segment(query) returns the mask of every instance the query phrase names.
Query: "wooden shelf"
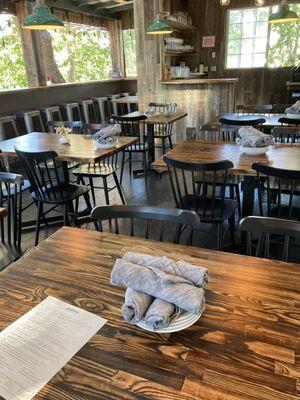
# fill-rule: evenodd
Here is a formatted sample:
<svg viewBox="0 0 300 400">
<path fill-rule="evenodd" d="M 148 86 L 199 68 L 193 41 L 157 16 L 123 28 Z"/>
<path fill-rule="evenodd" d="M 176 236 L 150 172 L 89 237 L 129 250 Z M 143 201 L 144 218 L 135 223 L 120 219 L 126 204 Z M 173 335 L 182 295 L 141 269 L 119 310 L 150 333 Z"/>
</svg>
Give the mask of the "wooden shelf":
<svg viewBox="0 0 300 400">
<path fill-rule="evenodd" d="M 165 55 L 168 56 L 174 57 L 177 56 L 177 57 L 180 56 L 196 56 L 200 54 L 193 52 L 183 52 L 167 51 L 165 49 Z"/>
<path fill-rule="evenodd" d="M 180 32 L 185 32 L 185 33 L 189 32 L 193 32 L 198 29 L 197 28 L 191 25 L 188 25 L 184 24 L 174 21 L 166 19 L 165 18 L 164 22 L 175 31 Z"/>
</svg>

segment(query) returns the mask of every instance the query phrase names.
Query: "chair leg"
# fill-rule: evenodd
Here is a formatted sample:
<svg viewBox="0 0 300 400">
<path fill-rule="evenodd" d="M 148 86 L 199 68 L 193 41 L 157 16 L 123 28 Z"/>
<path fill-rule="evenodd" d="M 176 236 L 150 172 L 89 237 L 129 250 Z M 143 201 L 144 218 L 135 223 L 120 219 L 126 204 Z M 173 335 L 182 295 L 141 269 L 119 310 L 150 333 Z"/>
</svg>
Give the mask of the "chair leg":
<svg viewBox="0 0 300 400">
<path fill-rule="evenodd" d="M 222 250 L 223 246 L 223 223 L 219 223 L 221 224 L 217 224 L 217 250 L 220 251 Z"/>
<path fill-rule="evenodd" d="M 121 200 L 123 204 L 126 204 L 125 199 L 123 194 L 122 189 L 118 180 L 117 174 L 114 172 L 113 171 L 113 176 L 116 186 L 117 189 L 119 193 Z"/>
<path fill-rule="evenodd" d="M 144 169 L 145 181 L 147 184 L 147 156 L 146 152 L 143 152 L 143 159 Z"/>
<path fill-rule="evenodd" d="M 35 241 L 35 246 L 37 246 L 39 241 L 40 226 L 41 222 L 41 217 L 43 213 L 43 204 L 42 202 L 38 202 L 37 207 L 37 217 L 36 224 Z"/>
<path fill-rule="evenodd" d="M 125 157 L 125 151 L 123 151 L 122 158 L 121 172 L 120 177 L 120 185 L 122 185 L 123 175 L 124 171 Z"/>
<path fill-rule="evenodd" d="M 84 200 L 85 200 L 88 211 L 91 212 L 92 210 L 92 208 L 90 200 L 89 193 L 86 193 L 82 196 L 84 196 Z"/>
<path fill-rule="evenodd" d="M 76 215 L 78 213 L 79 205 L 79 198 L 77 198 L 75 202 L 75 211 Z M 78 174 L 76 180 L 76 184 L 80 184 L 81 182 L 81 178 Z"/>
<path fill-rule="evenodd" d="M 235 188 L 236 194 L 236 198 L 238 207 L 238 211 L 239 219 L 243 218 L 242 217 L 241 202 L 240 193 L 239 184 L 236 184 Z"/>
<path fill-rule="evenodd" d="M 109 205 L 110 204 L 109 199 L 108 187 L 107 183 L 107 179 L 106 177 L 102 177 L 103 180 L 104 192 L 106 203 L 106 205 Z"/>
<path fill-rule="evenodd" d="M 169 141 L 169 143 L 171 150 L 173 147 L 173 145 L 171 136 L 168 137 Z"/>
<path fill-rule="evenodd" d="M 230 237 L 231 241 L 231 245 L 234 246 L 235 244 L 235 218 L 234 214 L 228 219 L 229 225 Z"/>
<path fill-rule="evenodd" d="M 163 156 L 166 152 L 166 138 L 164 137 L 160 138 L 162 139 L 162 146 Z"/>
<path fill-rule="evenodd" d="M 131 178 L 132 175 L 132 154 L 130 151 L 129 156 L 129 174 Z"/>
<path fill-rule="evenodd" d="M 93 205 L 96 206 L 96 199 L 94 186 L 93 179 L 92 177 L 89 177 L 89 182 L 91 189 L 92 198 L 93 202 Z"/>
<path fill-rule="evenodd" d="M 63 208 L 64 210 L 64 226 L 68 226 L 70 225 L 69 220 L 68 205 L 69 204 L 64 204 Z"/>
</svg>

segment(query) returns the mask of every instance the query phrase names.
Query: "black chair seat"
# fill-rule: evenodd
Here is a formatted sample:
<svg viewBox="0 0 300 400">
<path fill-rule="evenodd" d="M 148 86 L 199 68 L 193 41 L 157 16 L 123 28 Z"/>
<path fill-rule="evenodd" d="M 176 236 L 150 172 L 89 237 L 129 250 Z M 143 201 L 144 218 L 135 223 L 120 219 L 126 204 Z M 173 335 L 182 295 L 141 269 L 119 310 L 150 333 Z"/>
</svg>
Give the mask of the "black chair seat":
<svg viewBox="0 0 300 400">
<path fill-rule="evenodd" d="M 79 175 L 89 177 L 97 177 L 108 176 L 115 172 L 119 169 L 119 165 L 101 164 L 86 164 L 82 165 L 78 168 L 74 169 L 72 172 L 75 176 Z"/>
<path fill-rule="evenodd" d="M 197 196 L 192 195 L 188 195 L 181 199 L 183 207 L 181 208 L 195 211 L 199 216 L 201 222 L 206 223 L 220 223 L 228 219 L 234 215 L 235 209 L 235 202 L 231 200 L 224 199 L 220 199 L 201 198 Z"/>
<path fill-rule="evenodd" d="M 76 199 L 80 196 L 88 193 L 90 189 L 86 186 L 68 183 L 64 183 L 59 186 L 55 186 L 51 187 L 47 186 L 47 188 L 44 188 L 43 191 L 46 195 L 45 199 L 43 199 L 33 191 L 32 196 L 35 200 L 50 204 L 64 204 L 72 201 Z"/>
</svg>

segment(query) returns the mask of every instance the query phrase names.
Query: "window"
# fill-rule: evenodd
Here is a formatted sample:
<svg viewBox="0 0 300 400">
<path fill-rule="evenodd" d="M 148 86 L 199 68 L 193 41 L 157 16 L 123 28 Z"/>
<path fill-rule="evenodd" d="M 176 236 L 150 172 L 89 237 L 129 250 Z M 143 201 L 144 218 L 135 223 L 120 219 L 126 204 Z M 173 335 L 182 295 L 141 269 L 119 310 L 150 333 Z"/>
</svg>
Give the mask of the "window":
<svg viewBox="0 0 300 400">
<path fill-rule="evenodd" d="M 135 30 L 133 29 L 128 29 L 123 31 L 124 52 L 125 54 L 125 64 L 126 76 L 136 76 L 137 74 L 136 61 L 136 45 Z"/>
<path fill-rule="evenodd" d="M 85 25 L 69 24 L 66 29 L 51 32 L 54 55 L 55 60 L 63 76 L 67 82 L 76 82 L 103 79 L 108 78 L 112 68 L 111 61 L 109 35 L 108 31 L 97 27 L 89 26 Z"/>
<path fill-rule="evenodd" d="M 229 10 L 229 14 L 226 67 L 231 68 L 277 67 L 288 67 L 300 64 L 300 22 L 269 25 L 268 20 L 269 15 L 277 10 L 277 6 L 271 6 L 269 7 L 261 7 Z M 300 4 L 294 4 L 289 7 L 300 14 Z"/>
<path fill-rule="evenodd" d="M 7 14 L 0 14 L 0 89 L 19 88 L 27 87 L 27 81 L 22 48 L 22 47 L 17 20 L 15 16 Z"/>
</svg>

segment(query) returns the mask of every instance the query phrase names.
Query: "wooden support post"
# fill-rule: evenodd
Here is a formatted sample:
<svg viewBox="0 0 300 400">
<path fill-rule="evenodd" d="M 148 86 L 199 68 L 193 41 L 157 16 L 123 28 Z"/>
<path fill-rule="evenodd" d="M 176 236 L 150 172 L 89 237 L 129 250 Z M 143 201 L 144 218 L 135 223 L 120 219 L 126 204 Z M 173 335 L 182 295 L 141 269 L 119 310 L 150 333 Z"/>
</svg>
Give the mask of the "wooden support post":
<svg viewBox="0 0 300 400">
<path fill-rule="evenodd" d="M 17 16 L 21 39 L 27 79 L 29 87 L 44 86 L 46 85 L 46 77 L 48 74 L 51 78 L 53 83 L 64 83 L 65 81 L 60 72 L 55 61 L 53 51 L 51 37 L 50 33 L 45 30 L 39 31 L 28 30 L 22 29 L 22 23 L 26 16 L 31 13 L 33 8 L 32 3 L 25 1 L 15 2 Z"/>
<path fill-rule="evenodd" d="M 163 41 L 163 37 L 159 36 L 147 35 L 146 31 L 148 26 L 154 22 L 158 13 L 162 12 L 164 7 L 163 0 L 134 0 L 134 15 L 136 35 L 137 51 L 137 70 L 138 82 L 139 104 L 139 109 L 143 110 L 148 106 L 149 102 L 163 100 L 156 97 L 156 95 L 159 91 L 159 81 L 162 76 L 161 54 L 160 54 Z"/>
<path fill-rule="evenodd" d="M 123 40 L 122 23 L 120 20 L 108 20 L 108 29 L 110 37 L 110 47 L 113 71 L 118 71 L 124 78 L 125 74 L 125 60 Z"/>
</svg>

